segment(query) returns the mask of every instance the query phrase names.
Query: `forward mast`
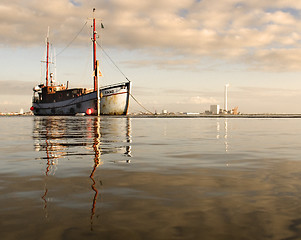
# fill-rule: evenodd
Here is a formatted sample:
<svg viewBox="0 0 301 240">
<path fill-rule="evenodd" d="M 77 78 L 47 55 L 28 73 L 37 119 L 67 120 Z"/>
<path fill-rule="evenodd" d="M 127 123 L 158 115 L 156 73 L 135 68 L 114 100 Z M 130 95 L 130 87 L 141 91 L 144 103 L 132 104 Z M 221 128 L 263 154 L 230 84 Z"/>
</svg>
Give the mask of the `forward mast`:
<svg viewBox="0 0 301 240">
<path fill-rule="evenodd" d="M 93 10 L 93 27 L 92 25 L 93 31 L 93 36 L 92 40 L 93 44 L 93 63 L 94 79 L 94 90 L 95 92 L 98 88 L 98 74 L 96 70 L 97 68 L 96 50 L 96 33 L 97 35 L 96 28 L 96 21 L 94 13 L 95 13 L 95 7 Z"/>
</svg>

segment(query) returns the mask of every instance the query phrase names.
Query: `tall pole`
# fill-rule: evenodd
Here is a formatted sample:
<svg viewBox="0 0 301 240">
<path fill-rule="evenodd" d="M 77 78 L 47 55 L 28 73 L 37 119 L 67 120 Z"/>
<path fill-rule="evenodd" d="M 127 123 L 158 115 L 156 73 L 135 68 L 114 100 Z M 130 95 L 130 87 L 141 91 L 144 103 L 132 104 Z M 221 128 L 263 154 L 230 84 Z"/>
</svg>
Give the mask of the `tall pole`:
<svg viewBox="0 0 301 240">
<path fill-rule="evenodd" d="M 48 87 L 48 83 L 49 69 L 49 28 L 48 26 L 48 31 L 46 41 L 47 41 L 46 46 L 47 47 L 46 54 L 46 87 Z"/>
<path fill-rule="evenodd" d="M 100 92 L 98 88 L 97 91 L 97 115 L 100 116 Z M 97 81 L 97 86 L 99 83 L 99 71 L 100 73 L 99 68 L 99 62 L 97 59 L 96 64 L 96 68 L 95 73 Z"/>
<path fill-rule="evenodd" d="M 227 84 L 225 85 L 224 96 L 224 109 L 227 113 L 228 110 L 227 103 L 227 89 L 229 86 L 229 84 Z"/>
<path fill-rule="evenodd" d="M 94 90 L 95 92 L 98 88 L 97 79 L 97 75 L 95 71 L 97 66 L 96 65 L 96 34 L 97 34 L 96 30 L 95 15 L 94 17 L 95 7 L 93 10 L 93 40 L 92 38 L 93 44 L 93 71 L 95 72 L 94 79 Z"/>
</svg>

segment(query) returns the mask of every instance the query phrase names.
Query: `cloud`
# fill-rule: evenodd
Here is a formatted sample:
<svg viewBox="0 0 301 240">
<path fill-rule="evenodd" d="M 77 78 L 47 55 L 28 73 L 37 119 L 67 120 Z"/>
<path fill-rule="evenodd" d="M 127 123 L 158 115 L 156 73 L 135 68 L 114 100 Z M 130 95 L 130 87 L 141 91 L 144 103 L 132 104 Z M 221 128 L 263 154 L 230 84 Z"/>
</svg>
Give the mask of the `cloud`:
<svg viewBox="0 0 301 240">
<path fill-rule="evenodd" d="M 193 96 L 195 97 L 190 97 L 187 102 L 184 103 L 193 104 L 215 104 L 219 102 L 214 98 L 212 97 L 205 97 L 197 96 Z"/>
<path fill-rule="evenodd" d="M 295 51 L 295 57 L 289 57 L 293 50 L 301 48 L 301 37 L 297 30 L 301 28 L 301 2 L 297 0 L 286 1 L 282 0 L 253 1 L 239 0 L 204 0 L 200 1 L 190 0 L 175 1 L 169 0 L 138 1 L 134 0 L 125 1 L 119 0 L 106 1 L 54 0 L 50 1 L 36 0 L 3 0 L 0 4 L 0 47 L 43 45 L 48 25 L 52 30 L 52 37 L 57 45 L 64 47 L 78 32 L 85 22 L 87 18 L 92 16 L 92 7 L 97 8 L 96 16 L 101 18 L 106 27 L 101 33 L 103 44 L 108 47 L 135 50 L 144 50 L 151 58 L 152 62 L 138 60 L 127 62 L 133 66 L 139 66 L 153 64 L 159 67 L 194 66 L 203 59 L 218 59 L 230 63 L 244 63 L 250 69 L 266 71 L 301 71 L 301 65 L 297 62 L 301 56 L 301 51 Z M 89 40 L 90 29 L 86 28 L 74 44 L 80 45 Z M 170 55 L 169 59 L 160 57 L 161 54 Z"/>
<path fill-rule="evenodd" d="M 187 71 L 187 67 L 188 65 L 191 71 L 196 70 L 197 67 L 200 61 L 199 59 L 193 58 L 179 58 L 173 57 L 175 58 L 165 58 L 161 59 L 155 58 L 136 61 L 138 60 L 131 60 L 125 61 L 122 63 L 133 68 L 140 67 L 155 66 L 159 69 L 178 69 L 176 70 L 182 69 L 186 69 Z"/>
<path fill-rule="evenodd" d="M 32 88 L 37 84 L 34 82 L 16 81 L 2 80 L 4 81 L 0 81 L 0 95 L 32 95 Z"/>
<path fill-rule="evenodd" d="M 288 97 L 301 96 L 301 94 L 300 89 L 290 89 L 271 87 L 239 87 L 237 92 L 233 91 L 230 95 L 235 96 L 239 95 L 239 98 L 250 97 L 254 98 L 255 97 L 264 97 L 283 98 Z"/>
<path fill-rule="evenodd" d="M 255 65 L 253 65 L 256 69 L 260 69 L 270 71 L 298 71 L 300 70 L 301 62 L 301 49 L 271 49 L 267 50 L 263 49 L 262 50 L 258 50 L 254 55 L 256 59 L 258 59 L 259 60 L 253 64 Z M 290 64 L 285 64 L 285 63 L 289 63 Z"/>
</svg>

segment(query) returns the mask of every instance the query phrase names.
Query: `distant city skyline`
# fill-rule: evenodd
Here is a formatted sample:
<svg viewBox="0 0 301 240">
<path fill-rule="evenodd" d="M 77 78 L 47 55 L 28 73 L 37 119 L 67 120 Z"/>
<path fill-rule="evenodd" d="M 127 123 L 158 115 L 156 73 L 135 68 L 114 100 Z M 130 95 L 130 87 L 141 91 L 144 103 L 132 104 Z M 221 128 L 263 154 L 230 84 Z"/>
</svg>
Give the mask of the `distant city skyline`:
<svg viewBox="0 0 301 240">
<path fill-rule="evenodd" d="M 301 87 L 301 2 L 296 0 L 289 1 L 277 0 L 258 1 L 216 0 L 145 1 L 95 0 L 55 0 L 51 1 L 39 0 L 3 0 L 0 4 L 0 45 L 1 49 L 0 96 L 0 112 L 19 112 L 22 107 L 26 113 L 31 106 L 32 88 L 45 80 L 40 61 L 44 59 L 45 37 L 49 25 L 50 29 L 50 39 L 57 54 L 56 63 L 57 80 L 61 83 L 69 82 L 70 86 L 92 87 L 91 21 L 87 19 L 92 17 L 92 9 L 96 8 L 96 17 L 100 19 L 105 28 L 101 30 L 98 24 L 99 43 L 115 62 L 122 71 L 133 83 L 132 94 L 148 109 L 153 112 L 161 112 L 164 108 L 170 112 L 203 112 L 210 109 L 210 105 L 217 104 L 224 107 L 224 86 L 229 82 L 228 95 L 228 110 L 238 106 L 239 111 L 245 113 L 301 113 Z M 106 84 L 122 81 L 124 77 L 99 48 L 98 53 L 102 74 L 101 83 Z M 129 112 L 145 111 L 132 100 Z"/>
</svg>

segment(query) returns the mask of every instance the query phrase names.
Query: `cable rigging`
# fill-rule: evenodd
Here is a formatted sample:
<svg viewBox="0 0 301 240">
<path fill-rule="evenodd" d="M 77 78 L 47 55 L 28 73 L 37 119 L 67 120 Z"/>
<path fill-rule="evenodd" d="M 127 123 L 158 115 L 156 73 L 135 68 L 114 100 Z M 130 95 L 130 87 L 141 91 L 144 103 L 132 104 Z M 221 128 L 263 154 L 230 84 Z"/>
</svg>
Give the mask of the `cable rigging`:
<svg viewBox="0 0 301 240">
<path fill-rule="evenodd" d="M 130 92 L 130 96 L 134 99 L 132 100 L 135 100 L 137 104 L 143 108 L 145 110 L 151 114 L 155 114 L 153 113 L 144 107 Z"/>
<path fill-rule="evenodd" d="M 130 82 L 130 81 L 126 76 L 116 64 L 112 59 L 106 52 L 98 42 L 96 41 L 97 44 L 109 59 L 118 70 L 125 78 L 126 80 Z"/>
<path fill-rule="evenodd" d="M 60 51 L 55 57 L 56 57 L 65 51 L 75 40 L 83 30 L 87 24 L 87 21 L 86 21 L 83 26 L 73 39 L 67 44 L 65 48 Z"/>
<path fill-rule="evenodd" d="M 126 80 L 130 82 L 130 81 L 117 65 L 112 59 L 106 52 L 98 42 L 96 41 L 97 44 L 108 58 L 118 70 L 125 78 Z M 130 95 L 137 104 L 143 108 L 143 109 L 151 114 L 153 114 L 153 113 L 144 107 L 130 92 Z"/>
</svg>

